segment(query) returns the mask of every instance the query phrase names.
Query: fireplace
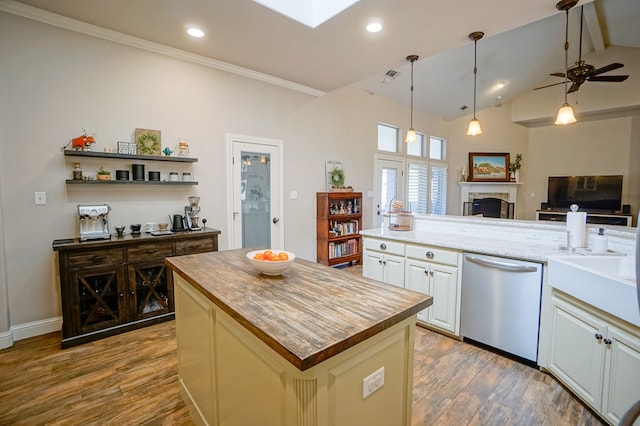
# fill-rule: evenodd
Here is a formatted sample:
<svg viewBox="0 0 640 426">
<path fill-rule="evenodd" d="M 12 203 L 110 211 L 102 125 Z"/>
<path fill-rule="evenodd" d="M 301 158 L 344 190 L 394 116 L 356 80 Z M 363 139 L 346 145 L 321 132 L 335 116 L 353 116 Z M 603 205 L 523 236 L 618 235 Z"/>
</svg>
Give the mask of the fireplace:
<svg viewBox="0 0 640 426">
<path fill-rule="evenodd" d="M 480 215 L 484 217 L 497 218 L 503 218 L 514 219 L 514 204 L 498 198 L 489 197 L 487 198 L 476 199 L 471 202 L 464 202 L 464 215 Z"/>
<path fill-rule="evenodd" d="M 484 217 L 507 218 L 511 219 L 515 218 L 516 210 L 517 190 L 520 183 L 502 182 L 459 182 L 461 190 L 461 215 L 483 215 Z"/>
</svg>

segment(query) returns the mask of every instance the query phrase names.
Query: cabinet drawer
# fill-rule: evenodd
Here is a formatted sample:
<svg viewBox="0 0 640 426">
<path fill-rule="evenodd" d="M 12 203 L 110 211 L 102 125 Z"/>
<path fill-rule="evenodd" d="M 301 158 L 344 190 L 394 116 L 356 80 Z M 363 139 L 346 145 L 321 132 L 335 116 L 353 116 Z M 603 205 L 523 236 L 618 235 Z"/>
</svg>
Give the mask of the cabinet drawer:
<svg viewBox="0 0 640 426">
<path fill-rule="evenodd" d="M 197 239 L 192 239 L 188 240 L 176 241 L 176 246 L 175 255 L 179 255 L 201 253 L 213 251 L 215 250 L 214 240 L 211 238 L 201 238 Z"/>
<path fill-rule="evenodd" d="M 148 243 L 136 245 L 127 249 L 128 262 L 132 262 L 141 261 L 158 258 L 163 258 L 172 256 L 173 254 L 172 242 L 156 242 L 152 243 Z"/>
<path fill-rule="evenodd" d="M 458 252 L 437 247 L 407 244 L 406 247 L 406 256 L 410 258 L 454 266 L 458 266 Z"/>
<path fill-rule="evenodd" d="M 363 245 L 365 250 L 372 250 L 380 252 L 399 255 L 404 257 L 405 248 L 405 244 L 386 240 L 365 238 Z"/>
<path fill-rule="evenodd" d="M 124 260 L 123 249 L 119 248 L 113 249 L 109 249 L 87 250 L 87 251 L 69 254 L 69 266 L 74 269 L 87 267 L 122 263 Z"/>
</svg>

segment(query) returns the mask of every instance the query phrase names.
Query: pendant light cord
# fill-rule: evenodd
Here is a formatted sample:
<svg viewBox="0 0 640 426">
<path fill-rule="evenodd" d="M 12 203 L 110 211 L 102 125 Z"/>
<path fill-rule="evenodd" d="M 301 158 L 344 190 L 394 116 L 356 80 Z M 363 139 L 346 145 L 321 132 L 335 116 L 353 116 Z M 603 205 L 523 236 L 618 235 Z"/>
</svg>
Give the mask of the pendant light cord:
<svg viewBox="0 0 640 426">
<path fill-rule="evenodd" d="M 477 65 L 477 39 L 475 39 L 474 42 L 474 98 L 473 115 L 473 119 L 476 120 L 476 85 Z"/>
<path fill-rule="evenodd" d="M 565 34 L 565 42 L 564 46 L 565 54 L 565 68 L 564 91 L 564 96 L 565 104 L 568 104 L 567 100 L 568 70 L 568 50 L 569 46 L 568 37 L 568 21 L 569 9 L 566 10 Z"/>
<path fill-rule="evenodd" d="M 410 98 L 411 96 L 410 105 L 411 110 L 410 125 L 410 129 L 413 129 L 413 102 L 414 82 L 414 63 L 417 58 L 412 57 L 410 58 L 411 64 L 411 86 L 410 91 L 411 93 Z"/>
</svg>

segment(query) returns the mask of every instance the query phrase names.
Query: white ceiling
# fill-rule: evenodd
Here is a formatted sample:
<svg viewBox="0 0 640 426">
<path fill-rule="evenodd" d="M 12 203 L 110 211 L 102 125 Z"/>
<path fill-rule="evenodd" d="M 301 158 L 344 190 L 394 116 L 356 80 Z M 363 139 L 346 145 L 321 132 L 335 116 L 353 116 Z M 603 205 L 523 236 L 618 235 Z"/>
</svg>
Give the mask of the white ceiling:
<svg viewBox="0 0 640 426">
<path fill-rule="evenodd" d="M 453 119 L 470 113 L 473 102 L 473 43 L 468 38 L 469 32 L 482 31 L 486 34 L 478 43 L 478 110 L 509 100 L 543 83 L 555 82 L 549 73 L 562 71 L 564 60 L 564 13 L 556 9 L 554 0 L 496 0 L 474 1 L 430 0 L 361 0 L 334 17 L 314 28 L 303 25 L 250 0 L 19 0 L 19 2 L 94 25 L 259 72 L 327 92 L 353 83 L 379 96 L 385 96 L 404 104 L 409 104 L 410 68 L 404 57 L 415 53 L 421 58 L 414 66 L 414 106 L 444 119 Z M 640 0 L 582 0 L 577 4 L 585 6 L 585 32 L 582 55 L 597 48 L 588 61 L 597 68 L 609 64 L 597 62 L 597 52 L 611 45 L 640 48 Z M 570 65 L 577 60 L 580 7 L 570 10 Z M 192 39 L 184 31 L 188 25 L 197 25 L 207 33 L 203 39 Z M 363 28 L 373 18 L 384 24 L 384 30 L 375 34 L 367 33 Z M 395 80 L 383 85 L 384 74 L 391 68 L 401 73 Z M 624 67 L 607 75 L 627 74 Z M 506 86 L 499 90 L 494 87 L 500 81 Z M 0 4 L 18 3 L 11 0 L 0 0 Z M 462 111 L 461 105 L 469 105 L 469 109 Z"/>
</svg>

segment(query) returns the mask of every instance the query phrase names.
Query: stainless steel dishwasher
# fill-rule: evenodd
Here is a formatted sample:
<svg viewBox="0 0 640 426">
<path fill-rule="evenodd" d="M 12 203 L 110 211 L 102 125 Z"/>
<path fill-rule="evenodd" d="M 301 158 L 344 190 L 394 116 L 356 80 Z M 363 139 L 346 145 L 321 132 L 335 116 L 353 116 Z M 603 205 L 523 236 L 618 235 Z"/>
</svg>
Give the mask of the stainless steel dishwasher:
<svg viewBox="0 0 640 426">
<path fill-rule="evenodd" d="M 464 338 L 479 342 L 537 363 L 538 338 L 539 331 L 543 264 L 464 252 L 462 273 L 461 316 L 461 333 Z"/>
</svg>

